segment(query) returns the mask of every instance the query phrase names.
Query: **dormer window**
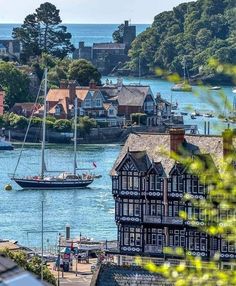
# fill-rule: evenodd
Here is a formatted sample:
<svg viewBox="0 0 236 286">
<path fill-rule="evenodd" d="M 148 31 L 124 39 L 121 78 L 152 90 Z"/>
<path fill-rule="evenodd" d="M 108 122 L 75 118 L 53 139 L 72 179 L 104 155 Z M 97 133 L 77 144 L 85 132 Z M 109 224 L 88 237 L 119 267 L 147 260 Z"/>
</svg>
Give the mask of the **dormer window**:
<svg viewBox="0 0 236 286">
<path fill-rule="evenodd" d="M 58 104 L 55 108 L 55 114 L 56 116 L 60 116 L 61 114 L 61 109 L 59 105 Z"/>
</svg>

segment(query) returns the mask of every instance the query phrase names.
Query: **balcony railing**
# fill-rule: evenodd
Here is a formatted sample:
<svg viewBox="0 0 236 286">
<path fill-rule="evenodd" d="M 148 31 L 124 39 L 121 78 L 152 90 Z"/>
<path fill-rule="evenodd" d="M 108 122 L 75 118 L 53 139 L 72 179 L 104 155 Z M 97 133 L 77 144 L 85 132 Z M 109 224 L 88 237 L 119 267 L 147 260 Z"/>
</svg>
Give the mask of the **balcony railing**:
<svg viewBox="0 0 236 286">
<path fill-rule="evenodd" d="M 160 216 L 154 216 L 148 215 L 144 215 L 143 220 L 144 223 L 161 223 L 162 221 Z"/>
<path fill-rule="evenodd" d="M 162 218 L 162 222 L 163 224 L 167 224 L 182 225 L 183 223 L 183 219 L 182 219 L 178 217 L 170 217 L 165 216 Z"/>
<path fill-rule="evenodd" d="M 152 254 L 157 253 L 161 253 L 163 252 L 163 248 L 155 245 L 145 245 L 144 250 L 144 252 L 149 253 L 154 253 Z"/>
<path fill-rule="evenodd" d="M 164 217 L 158 216 L 144 215 L 143 220 L 144 223 L 151 223 L 155 224 L 162 223 L 160 224 L 178 225 L 182 225 L 184 220 L 178 217 L 170 217 L 162 216 Z"/>
</svg>

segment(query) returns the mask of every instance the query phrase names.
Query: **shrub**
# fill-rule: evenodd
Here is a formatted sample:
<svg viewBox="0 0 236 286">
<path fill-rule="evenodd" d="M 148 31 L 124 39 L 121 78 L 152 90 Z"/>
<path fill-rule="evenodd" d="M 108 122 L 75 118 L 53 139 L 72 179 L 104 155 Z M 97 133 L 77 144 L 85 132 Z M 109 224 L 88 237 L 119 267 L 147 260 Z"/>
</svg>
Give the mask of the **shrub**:
<svg viewBox="0 0 236 286">
<path fill-rule="evenodd" d="M 97 125 L 97 123 L 95 119 L 91 118 L 87 117 L 89 116 L 83 116 L 85 117 L 80 117 L 79 120 L 78 128 L 81 136 L 83 136 L 88 135 L 91 131 L 91 129 L 96 127 Z"/>
<path fill-rule="evenodd" d="M 41 118 L 37 117 L 33 117 L 31 121 L 31 126 L 34 127 L 41 127 L 42 125 L 43 120 Z"/>
<path fill-rule="evenodd" d="M 46 117 L 46 120 L 54 123 L 56 120 L 56 118 L 52 116 L 51 117 L 50 115 Z"/>
<path fill-rule="evenodd" d="M 139 124 L 146 125 L 147 121 L 147 115 L 143 113 L 134 113 L 130 115 L 131 121 L 133 123 L 135 123 L 139 125 Z"/>
<path fill-rule="evenodd" d="M 65 119 L 58 119 L 60 120 L 56 120 L 53 125 L 54 130 L 58 132 L 70 132 L 71 130 L 71 122 L 69 120 Z"/>
<path fill-rule="evenodd" d="M 10 126 L 17 129 L 25 129 L 27 127 L 28 123 L 28 119 L 23 116 L 20 116 L 16 114 L 12 113 L 10 113 L 9 118 L 8 116 L 9 124 Z"/>
</svg>

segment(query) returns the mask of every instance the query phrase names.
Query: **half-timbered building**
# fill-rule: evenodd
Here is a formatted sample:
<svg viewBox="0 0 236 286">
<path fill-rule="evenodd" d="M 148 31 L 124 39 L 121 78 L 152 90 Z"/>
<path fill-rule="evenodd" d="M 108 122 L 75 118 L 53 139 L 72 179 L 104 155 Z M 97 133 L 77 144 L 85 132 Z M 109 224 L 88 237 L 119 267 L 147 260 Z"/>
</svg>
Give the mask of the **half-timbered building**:
<svg viewBox="0 0 236 286">
<path fill-rule="evenodd" d="M 181 247 L 193 255 L 208 259 L 219 251 L 222 259 L 236 258 L 235 245 L 217 237 L 211 237 L 205 233 L 200 231 L 198 227 L 194 227 L 190 220 L 196 220 L 197 226 L 205 224 L 201 212 L 189 202 L 182 200 L 185 194 L 201 199 L 207 195 L 207 185 L 196 176 L 188 173 L 187 168 L 169 157 L 168 152 L 178 152 L 180 147 L 185 150 L 185 156 L 191 156 L 192 160 L 204 160 L 218 173 L 221 160 L 227 152 L 226 147 L 234 144 L 233 137 L 196 135 L 186 135 L 183 129 L 171 129 L 169 134 L 153 134 L 147 133 L 133 134 L 129 136 L 116 161 L 111 172 L 112 182 L 112 191 L 115 202 L 115 219 L 117 224 L 119 253 L 123 255 L 144 255 L 162 258 L 164 257 L 163 247 Z M 180 216 L 181 211 L 187 212 L 187 219 L 183 220 Z"/>
</svg>

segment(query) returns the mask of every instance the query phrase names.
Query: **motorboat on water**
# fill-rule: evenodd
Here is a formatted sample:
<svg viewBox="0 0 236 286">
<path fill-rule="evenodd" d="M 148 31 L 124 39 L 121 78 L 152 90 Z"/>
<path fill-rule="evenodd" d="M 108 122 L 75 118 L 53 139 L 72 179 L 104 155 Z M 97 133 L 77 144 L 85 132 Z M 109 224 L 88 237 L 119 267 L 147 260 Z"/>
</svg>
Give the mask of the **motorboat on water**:
<svg viewBox="0 0 236 286">
<path fill-rule="evenodd" d="M 0 150 L 13 150 L 14 148 L 12 144 L 10 142 L 6 141 L 4 137 L 0 137 Z"/>
<path fill-rule="evenodd" d="M 212 91 L 217 90 L 221 90 L 221 87 L 219 86 L 213 86 L 208 89 L 210 90 L 214 90 Z"/>
<path fill-rule="evenodd" d="M 45 152 L 46 118 L 47 113 L 46 109 L 47 81 L 47 70 L 45 70 L 44 103 L 44 107 L 42 135 L 41 161 L 40 175 L 28 176 L 23 177 L 16 175 L 17 168 L 20 161 L 20 156 L 19 158 L 13 174 L 11 178 L 13 180 L 21 187 L 24 189 L 60 189 L 83 188 L 88 186 L 95 180 L 95 176 L 88 171 L 88 169 L 77 169 L 77 127 L 77 122 L 78 102 L 76 97 L 74 104 L 74 108 L 75 112 L 74 117 L 74 155 L 73 166 L 74 164 L 73 172 L 69 172 L 63 171 L 64 172 L 52 171 L 47 171 L 45 160 Z M 59 175 L 50 175 L 50 173 L 59 173 Z M 81 170 L 82 174 L 80 174 L 76 171 Z M 21 157 L 22 152 L 20 152 Z M 22 147 L 23 149 L 24 142 Z"/>
</svg>

